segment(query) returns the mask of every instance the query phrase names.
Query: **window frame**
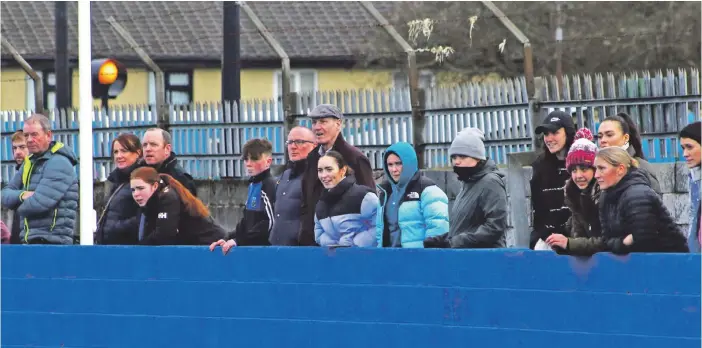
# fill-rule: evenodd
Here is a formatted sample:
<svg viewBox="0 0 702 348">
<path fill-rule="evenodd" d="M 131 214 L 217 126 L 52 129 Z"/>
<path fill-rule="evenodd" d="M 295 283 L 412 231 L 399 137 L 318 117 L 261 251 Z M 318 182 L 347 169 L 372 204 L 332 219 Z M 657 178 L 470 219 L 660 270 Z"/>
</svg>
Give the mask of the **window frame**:
<svg viewBox="0 0 702 348">
<path fill-rule="evenodd" d="M 299 92 L 301 88 L 301 80 L 300 73 L 312 73 L 314 76 L 314 84 L 313 93 L 319 92 L 319 75 L 318 70 L 314 69 L 291 69 L 291 75 L 295 75 L 295 83 L 293 87 L 290 92 Z M 273 77 L 273 100 L 277 102 L 282 102 L 282 86 L 278 83 L 279 77 L 282 82 L 282 70 L 278 69 L 274 70 Z"/>
</svg>

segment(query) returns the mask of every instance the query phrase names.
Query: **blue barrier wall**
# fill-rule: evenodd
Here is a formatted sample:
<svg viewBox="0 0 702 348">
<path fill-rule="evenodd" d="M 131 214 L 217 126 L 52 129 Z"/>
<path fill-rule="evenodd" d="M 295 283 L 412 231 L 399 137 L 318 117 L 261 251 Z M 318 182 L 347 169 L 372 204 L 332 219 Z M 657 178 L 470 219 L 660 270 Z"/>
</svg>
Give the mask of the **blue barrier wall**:
<svg viewBox="0 0 702 348">
<path fill-rule="evenodd" d="M 571 348 L 616 347 L 700 347 L 700 255 L 643 254 L 620 257 L 603 254 L 584 260 L 542 252 L 515 250 L 475 250 L 469 251 L 293 248 L 240 248 L 225 256 L 195 247 L 93 247 L 1 246 L 2 347 L 306 347 L 541 347 L 564 346 Z"/>
</svg>

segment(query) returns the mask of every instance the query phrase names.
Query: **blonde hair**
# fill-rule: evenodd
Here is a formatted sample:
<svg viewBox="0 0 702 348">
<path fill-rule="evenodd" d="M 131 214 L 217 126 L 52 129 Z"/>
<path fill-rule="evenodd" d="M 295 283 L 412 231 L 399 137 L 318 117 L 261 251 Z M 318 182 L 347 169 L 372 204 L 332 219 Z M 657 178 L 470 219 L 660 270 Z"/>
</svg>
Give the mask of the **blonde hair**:
<svg viewBox="0 0 702 348">
<path fill-rule="evenodd" d="M 596 158 L 600 158 L 609 164 L 615 167 L 620 165 L 624 165 L 628 170 L 633 167 L 634 168 L 639 168 L 639 162 L 635 159 L 625 150 L 619 147 L 606 147 L 608 148 L 600 149 L 597 153 Z"/>
</svg>

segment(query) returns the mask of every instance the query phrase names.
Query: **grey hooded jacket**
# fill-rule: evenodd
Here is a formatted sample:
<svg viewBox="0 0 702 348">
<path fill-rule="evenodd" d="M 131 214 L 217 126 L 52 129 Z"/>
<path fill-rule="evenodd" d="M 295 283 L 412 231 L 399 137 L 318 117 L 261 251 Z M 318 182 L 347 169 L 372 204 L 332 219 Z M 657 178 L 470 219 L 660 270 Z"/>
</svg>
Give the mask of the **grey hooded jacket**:
<svg viewBox="0 0 702 348">
<path fill-rule="evenodd" d="M 488 160 L 481 171 L 471 176 L 469 180 L 461 182 L 461 188 L 455 200 L 449 215 L 450 227 L 448 235 L 448 241 L 451 248 L 500 248 L 506 246 L 505 233 L 508 223 L 506 185 L 504 179 L 504 175 L 497 171 L 496 165 L 492 160 Z"/>
<path fill-rule="evenodd" d="M 43 239 L 42 242 L 54 244 L 73 244 L 73 238 L 79 198 L 78 180 L 74 167 L 78 162 L 73 151 L 59 142 L 54 141 L 49 145 L 49 150 L 40 155 L 33 155 L 27 156 L 20 169 L 10 182 L 2 191 L 2 206 L 7 209 L 15 209 L 22 220 L 20 237 L 24 244 Z M 21 194 L 26 191 L 35 192 L 32 196 L 24 200 L 20 199 Z"/>
</svg>

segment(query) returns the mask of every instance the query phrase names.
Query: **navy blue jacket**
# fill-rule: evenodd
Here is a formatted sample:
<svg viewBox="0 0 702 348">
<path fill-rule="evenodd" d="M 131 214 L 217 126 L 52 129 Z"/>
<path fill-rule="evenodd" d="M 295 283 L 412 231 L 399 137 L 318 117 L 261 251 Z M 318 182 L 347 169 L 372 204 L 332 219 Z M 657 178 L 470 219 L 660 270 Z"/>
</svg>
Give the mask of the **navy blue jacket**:
<svg viewBox="0 0 702 348">
<path fill-rule="evenodd" d="M 274 212 L 276 179 L 270 175 L 270 169 L 250 178 L 246 204 L 242 218 L 232 233 L 232 237 L 239 246 L 259 246 L 270 245 L 269 238 L 275 219 Z"/>
</svg>

